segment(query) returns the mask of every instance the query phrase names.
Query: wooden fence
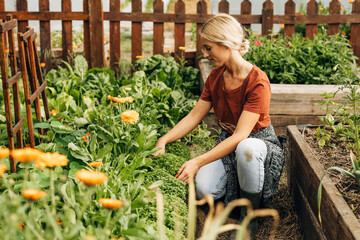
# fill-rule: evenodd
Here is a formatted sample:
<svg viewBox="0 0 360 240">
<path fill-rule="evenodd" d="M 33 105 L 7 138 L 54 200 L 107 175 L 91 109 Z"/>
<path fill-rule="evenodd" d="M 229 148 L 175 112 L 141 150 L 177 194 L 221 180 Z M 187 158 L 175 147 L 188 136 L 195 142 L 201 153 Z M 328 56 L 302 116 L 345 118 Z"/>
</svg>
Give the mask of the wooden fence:
<svg viewBox="0 0 360 240">
<path fill-rule="evenodd" d="M 174 36 L 175 56 L 180 56 L 179 46 L 185 46 L 185 23 L 196 23 L 198 31 L 204 22 L 213 16 L 207 12 L 207 3 L 203 0 L 198 0 L 196 14 L 185 14 L 185 4 L 183 0 L 176 0 L 174 13 L 164 13 L 164 5 L 162 0 L 154 0 L 153 13 L 142 13 L 142 0 L 131 0 L 132 12 L 120 12 L 120 0 L 110 0 L 110 12 L 104 12 L 102 0 L 83 0 L 83 12 L 75 12 L 71 11 L 71 0 L 61 0 L 62 6 L 61 12 L 49 11 L 49 0 L 39 0 L 39 12 L 27 12 L 28 0 L 16 0 L 17 11 L 6 11 L 4 1 L 0 0 L 0 18 L 5 19 L 6 14 L 12 14 L 19 22 L 18 30 L 24 32 L 29 20 L 40 20 L 40 43 L 41 53 L 51 50 L 51 37 L 50 20 L 62 20 L 62 56 L 66 59 L 69 53 L 73 52 L 72 45 L 72 20 L 79 20 L 84 22 L 84 54 L 91 67 L 101 67 L 105 65 L 104 52 L 104 32 L 103 21 L 110 21 L 110 65 L 114 64 L 120 60 L 120 21 L 131 21 L 131 47 L 132 51 L 131 58 L 133 63 L 137 56 L 142 54 L 142 22 L 153 22 L 153 54 L 162 54 L 164 46 L 164 22 L 174 22 Z M 300 15 L 295 13 L 295 4 L 293 0 L 288 0 L 285 4 L 285 10 L 284 15 L 274 15 L 273 3 L 269 0 L 264 1 L 261 15 L 251 15 L 251 1 L 244 0 L 240 3 L 242 12 L 233 16 L 247 28 L 251 28 L 251 24 L 262 24 L 262 35 L 271 33 L 274 24 L 284 24 L 284 36 L 291 36 L 295 31 L 295 24 L 306 24 L 306 36 L 311 39 L 317 31 L 317 24 L 326 23 L 329 27 L 328 34 L 334 34 L 339 32 L 340 23 L 351 23 L 351 42 L 356 56 L 360 57 L 360 0 L 353 0 L 351 14 L 341 14 L 341 4 L 339 0 L 332 0 L 329 7 L 329 15 L 318 15 L 318 3 L 314 0 L 307 1 L 307 15 Z M 219 12 L 229 13 L 229 1 L 221 0 L 218 5 Z M 201 40 L 197 34 L 196 51 L 193 55 L 196 59 L 201 53 Z M 47 67 L 51 67 L 51 57 L 45 54 L 41 54 L 43 63 L 44 61 Z"/>
</svg>

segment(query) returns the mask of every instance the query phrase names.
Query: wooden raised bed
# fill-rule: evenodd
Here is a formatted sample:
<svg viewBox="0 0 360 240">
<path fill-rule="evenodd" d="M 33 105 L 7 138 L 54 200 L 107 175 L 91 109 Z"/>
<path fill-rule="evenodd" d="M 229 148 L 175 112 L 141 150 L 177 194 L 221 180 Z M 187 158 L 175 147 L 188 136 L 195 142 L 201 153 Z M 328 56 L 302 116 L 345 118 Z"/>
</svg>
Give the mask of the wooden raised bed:
<svg viewBox="0 0 360 240">
<path fill-rule="evenodd" d="M 307 144 L 297 126 L 293 125 L 287 127 L 288 146 L 287 165 L 288 183 L 294 198 L 295 207 L 299 216 L 304 239 L 332 239 L 337 240 L 342 239 L 351 240 L 355 239 L 360 240 L 360 222 L 353 213 L 348 205 L 338 191 L 336 187 L 328 176 L 324 176 L 321 208 L 322 224 L 322 229 L 317 218 L 318 214 L 317 199 L 317 193 L 320 180 L 325 170 L 320 162 L 316 158 Z"/>
<path fill-rule="evenodd" d="M 315 85 L 293 84 L 271 84 L 272 95 L 270 105 L 270 114 L 273 125 L 277 134 L 286 134 L 286 128 L 288 125 L 311 124 L 319 125 L 320 123 L 319 118 L 325 115 L 325 110 L 321 108 L 321 106 L 315 103 L 324 100 L 320 95 L 326 92 L 334 92 L 337 90 L 337 86 L 331 85 Z M 201 75 L 200 82 L 200 87 L 202 91 L 205 82 L 212 69 L 207 59 L 202 59 L 199 63 L 199 67 Z M 218 128 L 215 113 L 209 113 L 204 120 L 209 127 Z M 345 94 L 337 93 L 335 100 L 340 100 Z"/>
</svg>

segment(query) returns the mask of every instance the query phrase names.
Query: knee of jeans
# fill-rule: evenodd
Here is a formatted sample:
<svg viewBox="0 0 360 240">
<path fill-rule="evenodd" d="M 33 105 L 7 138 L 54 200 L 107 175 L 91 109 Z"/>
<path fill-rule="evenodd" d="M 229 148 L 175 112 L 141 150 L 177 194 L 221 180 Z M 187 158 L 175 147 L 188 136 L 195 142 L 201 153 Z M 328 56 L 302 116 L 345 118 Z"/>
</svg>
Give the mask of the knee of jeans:
<svg viewBox="0 0 360 240">
<path fill-rule="evenodd" d="M 217 189 L 207 184 L 201 184 L 197 183 L 196 186 L 196 195 L 197 199 L 201 199 L 205 197 L 205 196 L 209 194 L 213 196 L 214 199 L 216 199 L 220 198 L 222 194 L 221 193 L 220 189 Z"/>
<path fill-rule="evenodd" d="M 267 150 L 266 145 L 262 140 L 253 138 L 247 138 L 240 142 L 237 146 L 236 150 L 237 162 L 238 166 L 247 165 L 249 165 L 245 163 L 249 163 L 255 159 L 262 160 L 266 157 Z"/>
</svg>

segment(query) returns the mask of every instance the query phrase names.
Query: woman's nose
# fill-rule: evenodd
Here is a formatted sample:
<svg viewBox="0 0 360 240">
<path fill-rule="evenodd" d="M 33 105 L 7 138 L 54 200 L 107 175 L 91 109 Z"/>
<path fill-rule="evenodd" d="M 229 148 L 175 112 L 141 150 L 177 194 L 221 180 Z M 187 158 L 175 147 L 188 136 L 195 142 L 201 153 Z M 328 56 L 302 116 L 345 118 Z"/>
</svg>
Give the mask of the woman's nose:
<svg viewBox="0 0 360 240">
<path fill-rule="evenodd" d="M 203 52 L 203 56 L 204 58 L 208 58 L 209 56 L 209 54 L 207 50 L 204 50 Z"/>
</svg>

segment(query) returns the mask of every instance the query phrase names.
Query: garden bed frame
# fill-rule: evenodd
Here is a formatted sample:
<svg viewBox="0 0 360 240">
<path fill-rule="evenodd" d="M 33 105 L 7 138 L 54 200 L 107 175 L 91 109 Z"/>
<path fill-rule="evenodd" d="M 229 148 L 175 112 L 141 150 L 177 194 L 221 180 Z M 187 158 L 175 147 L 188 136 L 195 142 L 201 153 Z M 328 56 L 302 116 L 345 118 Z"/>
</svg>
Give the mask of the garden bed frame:
<svg viewBox="0 0 360 240">
<path fill-rule="evenodd" d="M 317 199 L 317 193 L 321 177 L 325 170 L 320 162 L 316 158 L 311 149 L 305 141 L 300 131 L 298 126 L 292 125 L 287 127 L 288 145 L 287 164 L 288 184 L 291 188 L 296 210 L 299 216 L 304 239 L 353 239 L 360 240 L 360 222 L 356 217 L 331 180 L 329 176 L 325 176 L 323 182 L 323 187 L 321 208 L 322 224 L 322 228 L 317 218 L 318 214 Z"/>
</svg>

